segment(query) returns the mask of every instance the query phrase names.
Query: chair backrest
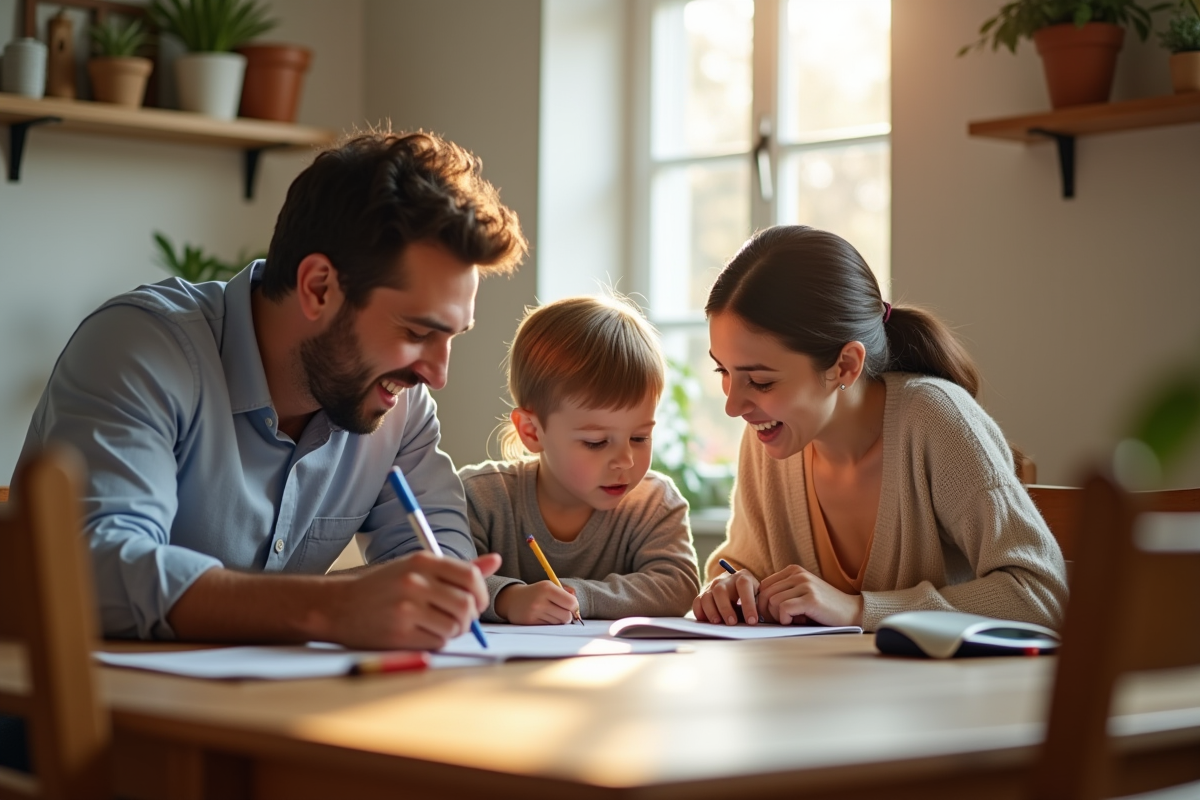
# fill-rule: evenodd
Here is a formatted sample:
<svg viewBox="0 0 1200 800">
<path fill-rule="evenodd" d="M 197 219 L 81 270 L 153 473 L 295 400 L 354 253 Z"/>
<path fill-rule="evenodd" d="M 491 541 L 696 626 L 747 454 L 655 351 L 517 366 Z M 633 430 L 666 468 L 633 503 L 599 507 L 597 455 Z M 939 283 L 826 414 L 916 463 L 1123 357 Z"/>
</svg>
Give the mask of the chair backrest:
<svg viewBox="0 0 1200 800">
<path fill-rule="evenodd" d="M 1108 733 L 1108 720 L 1118 679 L 1126 673 L 1200 665 L 1200 602 L 1196 602 L 1200 578 L 1200 516 L 1189 495 L 1170 492 L 1126 493 L 1105 477 L 1093 477 L 1076 496 L 1081 513 L 1070 599 L 1066 614 L 1045 744 L 1035 773 L 1032 795 L 1039 800 L 1090 800 L 1114 795 L 1118 787 Z M 1200 779 L 1200 762 L 1197 758 L 1194 776 L 1175 776 L 1178 781 Z M 1181 502 L 1193 513 L 1180 512 Z"/>
<path fill-rule="evenodd" d="M 1079 545 L 1083 511 L 1083 492 L 1082 488 L 1044 485 L 1028 485 L 1026 489 L 1037 506 L 1061 549 L 1066 560 L 1073 561 Z M 1134 493 L 1142 510 L 1161 512 L 1200 512 L 1200 487 Z"/>
<path fill-rule="evenodd" d="M 0 769 L 0 797 L 34 797 L 88 800 L 110 796 L 109 714 L 100 705 L 91 653 L 97 642 L 97 622 L 88 553 L 80 531 L 79 480 L 82 470 L 78 455 L 66 449 L 52 448 L 21 465 L 14 479 L 12 497 L 0 513 L 0 640 L 18 643 L 25 654 L 28 692 L 19 694 L 0 689 L 0 712 L 25 718 L 34 776 Z"/>
<path fill-rule="evenodd" d="M 0 503 L 7 502 L 9 493 L 9 487 L 5 486 L 0 486 Z"/>
</svg>

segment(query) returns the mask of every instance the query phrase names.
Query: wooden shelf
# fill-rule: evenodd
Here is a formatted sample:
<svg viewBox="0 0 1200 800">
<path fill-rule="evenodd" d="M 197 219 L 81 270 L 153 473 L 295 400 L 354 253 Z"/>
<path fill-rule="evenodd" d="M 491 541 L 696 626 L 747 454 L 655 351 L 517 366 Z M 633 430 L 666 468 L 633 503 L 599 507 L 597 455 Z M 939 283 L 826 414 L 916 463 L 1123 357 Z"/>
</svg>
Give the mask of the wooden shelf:
<svg viewBox="0 0 1200 800">
<path fill-rule="evenodd" d="M 290 149 L 316 147 L 332 142 L 336 135 L 329 130 L 278 122 L 248 119 L 222 120 L 190 112 L 153 108 L 128 108 L 105 103 L 48 98 L 39 100 L 0 92 L 0 124 L 8 125 L 10 130 L 9 181 L 18 181 L 25 137 L 31 127 L 53 123 L 57 129 L 126 138 L 136 138 L 237 149 L 245 154 L 246 197 L 251 198 L 259 154 L 266 149 Z"/>
<path fill-rule="evenodd" d="M 1076 137 L 1144 128 L 1200 122 L 1200 93 L 1189 93 L 1067 108 L 1049 112 L 968 123 L 969 136 L 1029 143 L 1054 140 L 1058 145 L 1064 197 L 1074 197 L 1074 146 Z"/>
</svg>

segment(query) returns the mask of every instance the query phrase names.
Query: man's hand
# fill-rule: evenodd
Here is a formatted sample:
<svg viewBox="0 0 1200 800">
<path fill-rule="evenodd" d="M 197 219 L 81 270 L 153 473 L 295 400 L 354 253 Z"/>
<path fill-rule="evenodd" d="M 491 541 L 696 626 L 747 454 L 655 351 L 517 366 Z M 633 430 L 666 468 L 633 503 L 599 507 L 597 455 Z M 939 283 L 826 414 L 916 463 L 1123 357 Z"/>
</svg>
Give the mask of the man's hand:
<svg viewBox="0 0 1200 800">
<path fill-rule="evenodd" d="M 739 621 L 735 603 L 740 600 L 744 618 L 750 624 L 758 624 L 759 612 L 756 597 L 759 587 L 758 579 L 748 570 L 743 569 L 731 574 L 724 574 L 713 580 L 693 602 L 693 613 L 698 621 L 734 625 Z"/>
<path fill-rule="evenodd" d="M 450 639 L 462 634 L 487 606 L 488 596 L 484 579 L 498 569 L 501 561 L 499 554 L 488 554 L 470 562 L 418 552 L 386 563 L 349 577 L 331 622 L 336 641 L 353 648 L 438 650 Z"/>
<path fill-rule="evenodd" d="M 578 606 L 573 590 L 569 587 L 560 588 L 550 581 L 546 580 L 531 584 L 512 584 L 506 587 L 497 595 L 495 603 L 496 614 L 510 623 L 530 625 L 547 624 L 566 624 L 571 621 Z"/>
<path fill-rule="evenodd" d="M 862 625 L 863 601 L 861 595 L 848 595 L 836 589 L 812 573 L 797 565 L 790 565 L 764 579 L 760 585 L 758 599 L 760 611 L 769 619 L 784 625 L 804 623 L 808 621 L 829 626 Z"/>
<path fill-rule="evenodd" d="M 168 613 L 168 622 L 180 640 L 234 642 L 289 642 L 326 641 L 367 649 L 438 649 L 449 639 L 464 632 L 487 606 L 488 596 L 484 579 L 500 568 L 500 555 L 491 553 L 470 562 L 418 553 L 351 572 L 324 576 L 249 574 L 221 568 L 210 569 L 197 577 Z"/>
</svg>

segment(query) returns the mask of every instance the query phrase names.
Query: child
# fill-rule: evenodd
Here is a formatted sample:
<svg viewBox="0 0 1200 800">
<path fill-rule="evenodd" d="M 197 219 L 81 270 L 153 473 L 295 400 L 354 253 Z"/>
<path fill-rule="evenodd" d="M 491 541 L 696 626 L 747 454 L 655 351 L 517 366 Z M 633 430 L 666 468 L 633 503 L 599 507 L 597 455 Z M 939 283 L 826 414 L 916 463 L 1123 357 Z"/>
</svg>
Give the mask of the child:
<svg viewBox="0 0 1200 800">
<path fill-rule="evenodd" d="M 779 226 L 758 233 L 742 247 L 717 278 L 706 305 L 712 354 L 727 397 L 726 413 L 746 421 L 727 540 L 707 562 L 709 584 L 693 605 L 697 619 L 736 625 L 738 600 L 747 623 L 809 621 L 827 625 L 860 625 L 871 631 L 889 613 L 920 609 L 955 610 L 1059 626 L 1067 596 L 1065 567 L 1059 548 L 1014 471 L 1013 455 L 998 426 L 974 400 L 980 382 L 976 367 L 946 326 L 926 311 L 884 302 L 873 274 L 852 245 L 833 234 L 803 226 Z M 717 564 L 722 557 L 740 569 L 729 575 Z"/>
<path fill-rule="evenodd" d="M 498 573 L 487 579 L 490 602 L 481 619 L 519 624 L 561 624 L 570 622 L 577 606 L 582 618 L 613 619 L 634 615 L 681 616 L 688 610 L 700 586 L 686 503 L 669 477 L 650 471 L 655 410 L 664 385 L 663 360 L 655 332 L 633 305 L 617 300 L 575 296 L 530 311 L 519 326 L 508 357 L 508 386 L 515 405 L 502 437 L 504 462 L 489 461 L 459 470 L 467 496 L 471 529 L 479 553 L 497 552 L 504 558 Z M 532 533 L 566 590 L 551 582 L 525 539 Z"/>
</svg>

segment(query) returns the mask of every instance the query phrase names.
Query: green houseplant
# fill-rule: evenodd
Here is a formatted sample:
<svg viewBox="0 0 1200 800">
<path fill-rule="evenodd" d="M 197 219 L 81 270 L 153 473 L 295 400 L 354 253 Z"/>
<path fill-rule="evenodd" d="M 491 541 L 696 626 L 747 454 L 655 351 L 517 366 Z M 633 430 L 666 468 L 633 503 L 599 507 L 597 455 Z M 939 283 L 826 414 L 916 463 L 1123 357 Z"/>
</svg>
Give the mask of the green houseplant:
<svg viewBox="0 0 1200 800">
<path fill-rule="evenodd" d="M 254 0 L 154 0 L 150 7 L 151 18 L 162 31 L 180 40 L 189 53 L 174 61 L 181 108 L 225 119 L 232 119 L 237 113 L 246 63 L 245 57 L 232 50 L 275 27 L 276 22 L 268 17 L 266 8 Z"/>
<path fill-rule="evenodd" d="M 1032 40 L 1042 58 L 1052 107 L 1059 108 L 1084 104 L 1107 102 L 1111 89 L 1117 55 L 1123 42 L 1125 28 L 1132 27 L 1141 40 L 1145 41 L 1151 29 L 1152 14 L 1166 7 L 1165 3 L 1146 8 L 1134 0 L 1014 0 L 1002 6 L 996 15 L 985 21 L 979 28 L 979 40 L 960 49 L 959 56 L 990 44 L 993 52 L 1003 45 L 1014 54 L 1021 39 Z"/>
<path fill-rule="evenodd" d="M 162 233 L 155 230 L 153 237 L 158 249 L 157 260 L 161 267 L 191 283 L 198 283 L 206 281 L 226 281 L 241 270 L 250 261 L 260 258 L 265 258 L 265 254 L 258 254 L 248 257 L 240 254 L 237 262 L 230 263 L 205 253 L 203 249 L 184 243 L 181 250 L 177 252 L 171 240 Z"/>
<path fill-rule="evenodd" d="M 1160 44 L 1171 53 L 1170 60 L 1170 68 L 1173 87 L 1176 93 L 1183 93 L 1200 91 L 1200 9 L 1193 0 L 1179 0 L 1165 30 L 1159 33 Z"/>
<path fill-rule="evenodd" d="M 703 464 L 700 455 L 700 444 L 691 423 L 695 403 L 701 390 L 693 371 L 687 364 L 668 359 L 664 395 L 659 404 L 654 439 L 654 452 L 651 467 L 657 471 L 671 477 L 694 513 L 701 509 L 728 505 L 732 481 L 732 470 L 728 464 Z"/>
<path fill-rule="evenodd" d="M 95 55 L 89 59 L 87 67 L 96 100 L 136 108 L 142 105 L 149 76 L 153 68 L 153 62 L 149 59 L 136 55 L 149 38 L 139 19 L 134 19 L 123 23 L 116 15 L 109 17 L 105 22 L 91 27 L 90 34 Z"/>
</svg>

